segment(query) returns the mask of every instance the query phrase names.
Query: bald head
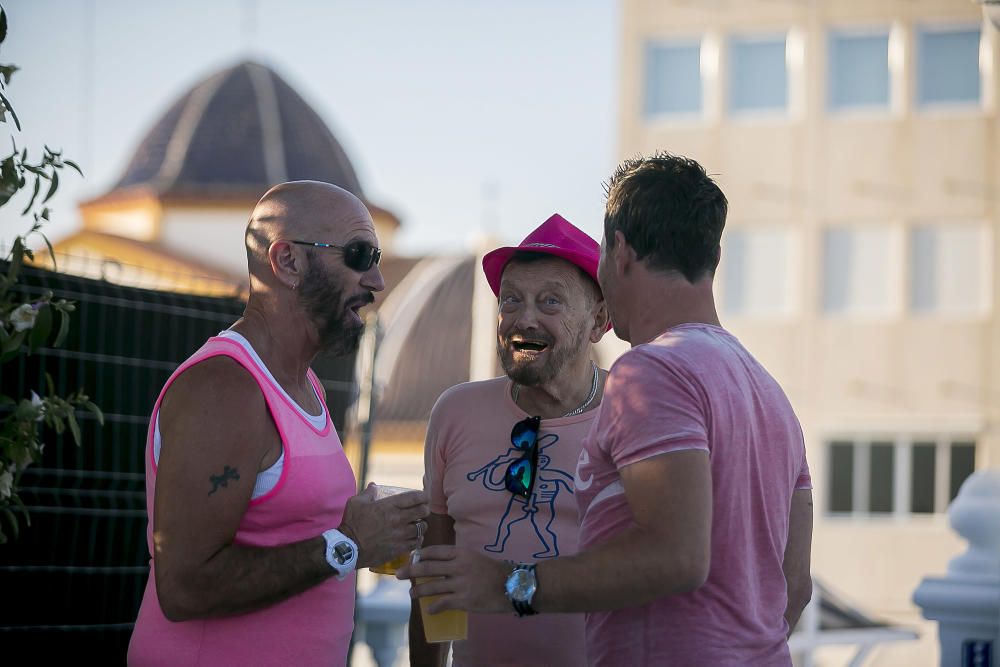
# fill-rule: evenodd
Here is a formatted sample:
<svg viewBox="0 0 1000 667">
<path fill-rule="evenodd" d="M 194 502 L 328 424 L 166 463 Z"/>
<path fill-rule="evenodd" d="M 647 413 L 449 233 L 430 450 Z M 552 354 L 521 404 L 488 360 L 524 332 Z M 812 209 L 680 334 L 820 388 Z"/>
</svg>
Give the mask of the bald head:
<svg viewBox="0 0 1000 667">
<path fill-rule="evenodd" d="M 273 242 L 280 239 L 335 242 L 338 233 L 354 224 L 366 222 L 371 223 L 370 214 L 362 202 L 354 195 L 340 187 L 319 181 L 292 181 L 272 187 L 257 203 L 252 213 L 246 230 L 245 239 L 250 275 L 262 278 L 271 271 L 260 271 L 270 265 L 268 250 Z"/>
</svg>

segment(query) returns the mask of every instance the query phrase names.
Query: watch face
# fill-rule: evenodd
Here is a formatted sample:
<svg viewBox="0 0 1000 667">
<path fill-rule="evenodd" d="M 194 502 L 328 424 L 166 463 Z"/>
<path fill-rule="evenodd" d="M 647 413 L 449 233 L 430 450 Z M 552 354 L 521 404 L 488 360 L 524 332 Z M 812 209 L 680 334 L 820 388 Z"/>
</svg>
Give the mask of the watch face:
<svg viewBox="0 0 1000 667">
<path fill-rule="evenodd" d="M 334 544 L 333 551 L 334 558 L 342 565 L 346 564 L 353 558 L 354 550 L 350 543 L 345 541 Z"/>
<path fill-rule="evenodd" d="M 536 589 L 536 580 L 533 572 L 526 569 L 516 569 L 511 573 L 506 582 L 506 591 L 512 600 L 523 602 L 529 601 L 533 595 Z"/>
</svg>

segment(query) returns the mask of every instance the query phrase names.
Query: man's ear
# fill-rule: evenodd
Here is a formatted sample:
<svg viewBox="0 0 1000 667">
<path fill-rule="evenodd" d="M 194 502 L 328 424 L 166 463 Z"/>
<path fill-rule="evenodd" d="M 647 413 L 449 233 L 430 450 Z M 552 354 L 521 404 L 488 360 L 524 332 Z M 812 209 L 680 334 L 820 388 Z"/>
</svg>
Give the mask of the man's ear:
<svg viewBox="0 0 1000 667">
<path fill-rule="evenodd" d="M 280 283 L 293 290 L 300 285 L 305 274 L 306 264 L 305 255 L 289 241 L 279 240 L 272 243 L 268 249 L 268 258 L 272 271 Z"/>
<path fill-rule="evenodd" d="M 621 230 L 615 230 L 614 265 L 619 275 L 624 275 L 628 273 L 633 265 L 638 261 L 635 251 L 629 243 Z"/>
<path fill-rule="evenodd" d="M 609 314 L 605 300 L 602 297 L 595 302 L 593 311 L 594 313 L 594 325 L 591 330 L 589 338 L 592 343 L 598 343 L 603 337 L 607 330 L 607 326 L 609 321 Z"/>
</svg>

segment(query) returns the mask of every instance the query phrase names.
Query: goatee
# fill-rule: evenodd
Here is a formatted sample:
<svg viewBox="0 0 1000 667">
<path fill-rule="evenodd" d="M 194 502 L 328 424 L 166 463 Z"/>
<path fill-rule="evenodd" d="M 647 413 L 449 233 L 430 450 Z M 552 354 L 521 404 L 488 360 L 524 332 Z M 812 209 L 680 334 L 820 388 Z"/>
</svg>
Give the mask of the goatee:
<svg viewBox="0 0 1000 667">
<path fill-rule="evenodd" d="M 317 331 L 322 353 L 334 356 L 344 356 L 355 352 L 358 348 L 364 326 L 353 319 L 344 316 L 348 309 L 344 297 L 344 292 L 331 277 L 323 273 L 316 262 L 310 262 L 298 293 L 300 302 Z M 364 300 L 369 303 L 374 299 L 369 292 Z"/>
</svg>

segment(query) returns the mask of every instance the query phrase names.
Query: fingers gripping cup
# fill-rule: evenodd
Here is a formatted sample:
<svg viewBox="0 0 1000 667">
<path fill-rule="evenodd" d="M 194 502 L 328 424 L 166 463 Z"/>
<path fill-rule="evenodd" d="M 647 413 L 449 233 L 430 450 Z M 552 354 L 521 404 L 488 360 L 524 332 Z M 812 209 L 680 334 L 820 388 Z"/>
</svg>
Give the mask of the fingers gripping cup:
<svg viewBox="0 0 1000 667">
<path fill-rule="evenodd" d="M 430 604 L 441 597 L 440 595 L 421 597 L 419 601 L 422 622 L 424 629 L 425 638 L 428 643 L 436 643 L 466 640 L 468 633 L 468 613 L 464 610 L 455 609 L 447 610 L 434 614 L 429 613 L 427 609 Z M 418 585 L 433 580 L 433 577 L 419 577 L 415 580 Z M 413 553 L 413 562 L 419 561 L 419 549 Z"/>
<path fill-rule="evenodd" d="M 410 552 L 405 552 L 388 561 L 376 566 L 370 567 L 370 571 L 381 574 L 390 575 L 394 575 L 399 568 L 405 565 L 408 561 L 410 556 Z M 377 501 L 395 495 L 416 490 L 409 488 L 392 486 L 376 485 L 376 491 L 375 500 Z M 417 526 L 418 531 L 422 530 L 423 522 L 419 522 Z"/>
</svg>

